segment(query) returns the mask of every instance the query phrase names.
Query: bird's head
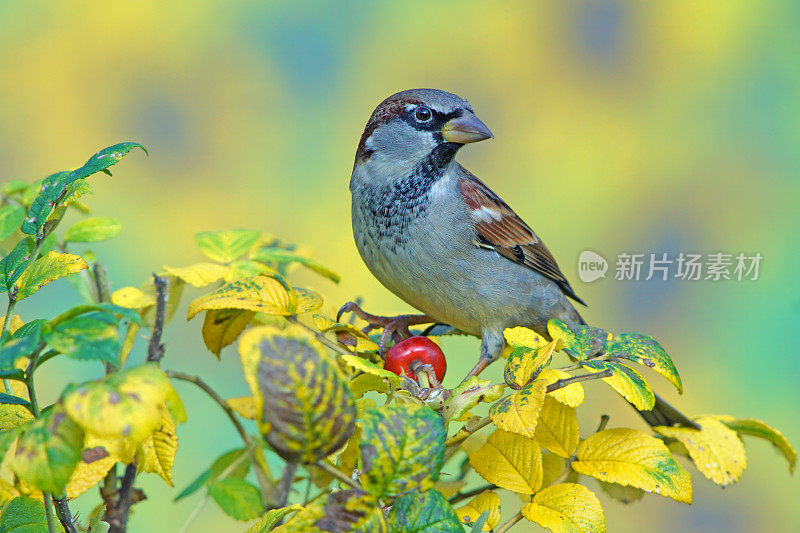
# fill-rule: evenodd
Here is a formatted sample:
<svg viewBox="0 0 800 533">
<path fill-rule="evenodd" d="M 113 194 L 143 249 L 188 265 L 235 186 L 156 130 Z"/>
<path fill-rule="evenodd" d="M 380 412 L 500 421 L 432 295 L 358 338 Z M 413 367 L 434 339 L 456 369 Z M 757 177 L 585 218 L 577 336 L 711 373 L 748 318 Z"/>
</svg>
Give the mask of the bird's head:
<svg viewBox="0 0 800 533">
<path fill-rule="evenodd" d="M 451 93 L 433 89 L 414 89 L 396 93 L 380 103 L 372 114 L 365 128 L 356 153 L 355 168 L 370 175 L 374 179 L 382 177 L 386 179 L 403 178 L 428 161 L 435 166 L 443 167 L 450 163 L 462 145 L 494 137 L 486 125 L 478 119 L 467 101 Z"/>
</svg>

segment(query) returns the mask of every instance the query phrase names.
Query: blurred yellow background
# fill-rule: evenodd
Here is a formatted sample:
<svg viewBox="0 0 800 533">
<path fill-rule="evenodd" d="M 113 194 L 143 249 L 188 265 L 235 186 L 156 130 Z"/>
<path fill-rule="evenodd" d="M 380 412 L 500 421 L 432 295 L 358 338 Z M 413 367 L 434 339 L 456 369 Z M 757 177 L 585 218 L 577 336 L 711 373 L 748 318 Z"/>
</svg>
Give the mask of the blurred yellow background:
<svg viewBox="0 0 800 533">
<path fill-rule="evenodd" d="M 184 265 L 199 259 L 191 236 L 206 229 L 255 228 L 310 247 L 318 259 L 344 276 L 338 286 L 308 275 L 300 278 L 326 295 L 328 311 L 360 294 L 374 313 L 407 312 L 409 308 L 382 288 L 361 263 L 350 233 L 348 182 L 357 142 L 373 106 L 391 93 L 413 87 L 439 87 L 466 97 L 497 139 L 463 149 L 458 159 L 505 197 L 543 238 L 579 294 L 591 305 L 583 314 L 592 323 L 616 332 L 644 331 L 662 342 L 682 373 L 687 397 L 678 398 L 666 381 L 648 374 L 661 392 L 690 414 L 720 413 L 761 418 L 783 430 L 795 445 L 800 444 L 800 362 L 798 252 L 800 145 L 800 4 L 789 2 L 649 2 L 602 0 L 550 2 L 28 2 L 0 1 L 0 159 L 3 179 L 32 179 L 81 164 L 98 149 L 125 140 L 139 141 L 150 150 L 149 158 L 135 151 L 114 169 L 114 177 L 94 176 L 94 213 L 119 217 L 125 229 L 115 240 L 91 247 L 109 267 L 114 288 L 139 283 L 165 264 Z M 610 531 L 800 531 L 798 483 L 768 444 L 747 440 L 750 467 L 739 484 L 721 490 L 692 469 L 695 503 L 690 507 L 652 495 L 628 508 L 601 495 Z M 152 474 L 140 477 L 149 501 L 135 506 L 131 532 L 176 531 L 202 499 L 199 494 L 173 505 L 172 498 L 221 452 L 240 445 L 228 422 L 213 404 L 192 389 L 180 387 L 190 418 L 180 429 L 173 490 Z M 618 252 L 760 252 L 764 258 L 757 282 L 614 281 L 613 268 L 605 280 L 586 285 L 577 278 L 577 256 L 584 249 L 596 250 L 612 262 Z M 246 389 L 232 348 L 218 362 L 203 348 L 197 321 L 187 324 L 179 315 L 168 329 L 166 367 L 204 374 L 223 395 L 242 395 Z M 586 387 L 597 400 L 582 416 L 588 432 L 607 411 L 612 425 L 640 424 L 621 401 L 596 383 Z M 18 307 L 24 318 L 40 313 L 51 317 L 77 299 L 67 283 L 52 285 Z M 65 378 L 76 381 L 100 374 L 94 366 L 58 361 L 40 377 L 46 401 L 55 399 Z M 445 384 L 453 385 L 479 355 L 477 339 L 444 339 L 452 368 Z M 244 531 L 211 504 L 204 507 L 190 532 Z M 74 504 L 86 516 L 97 498 L 94 491 Z M 487 373 L 499 380 L 498 364 Z M 514 531 L 538 530 L 523 523 Z"/>
</svg>

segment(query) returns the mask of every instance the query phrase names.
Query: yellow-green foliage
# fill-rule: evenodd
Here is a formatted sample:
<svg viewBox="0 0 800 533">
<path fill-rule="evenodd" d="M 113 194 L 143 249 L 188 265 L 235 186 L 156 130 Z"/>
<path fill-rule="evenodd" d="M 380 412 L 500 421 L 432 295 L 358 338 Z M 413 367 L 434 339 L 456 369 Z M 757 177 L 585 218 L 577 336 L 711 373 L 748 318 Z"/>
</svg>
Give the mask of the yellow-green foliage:
<svg viewBox="0 0 800 533">
<path fill-rule="evenodd" d="M 687 456 L 702 474 L 722 486 L 738 481 L 747 465 L 742 435 L 770 441 L 794 469 L 797 454 L 781 433 L 759 420 L 712 414 L 695 418 L 696 427 L 659 426 L 648 431 L 605 425 L 579 428 L 577 412 L 587 397 L 581 381 L 599 378 L 640 410 L 652 409 L 656 397 L 637 367 L 652 368 L 682 392 L 680 375 L 666 351 L 653 338 L 637 333 L 612 334 L 599 328 L 549 322 L 549 339 L 520 326 L 504 332 L 508 347 L 502 384 L 470 376 L 452 390 L 432 385 L 421 371 L 419 383 L 384 370 L 378 350 L 379 330 L 315 313 L 324 304 L 320 294 L 289 282 L 290 269 L 298 265 L 337 283 L 339 276 L 293 246 L 254 229 L 198 233 L 196 243 L 205 260 L 184 266 L 169 266 L 139 287 L 123 287 L 110 295 L 104 267 L 91 252 L 76 254 L 70 243 L 100 241 L 118 235 L 121 225 L 111 217 L 84 218 L 59 235 L 59 223 L 69 209 L 84 215 L 90 211 L 79 199 L 92 192 L 85 179 L 117 162 L 139 144 L 122 143 L 100 151 L 78 170 L 59 172 L 30 185 L 16 180 L 3 186 L 0 225 L 5 254 L 0 263 L 0 291 L 9 297 L 0 346 L 0 457 L 8 468 L 0 469 L 0 531 L 15 531 L 20 524 L 57 531 L 52 502 L 57 499 L 57 518 L 68 531 L 76 530 L 66 510 L 67 500 L 96 487 L 100 507 L 91 518 L 93 532 L 129 513 L 136 474 L 154 473 L 172 486 L 172 465 L 181 459 L 177 427 L 188 414 L 169 379 L 194 382 L 226 411 L 243 445 L 218 457 L 175 497 L 176 501 L 201 490 L 234 520 L 251 521 L 247 533 L 336 531 L 391 532 L 507 531 L 524 519 L 556 532 L 598 532 L 607 528 L 601 504 L 586 482 L 594 477 L 608 496 L 628 504 L 651 492 L 686 504 L 692 501 L 692 480 L 675 456 Z M 202 338 L 216 358 L 237 341 L 243 379 L 252 395 L 224 399 L 212 389 L 213 376 L 192 376 L 160 368 L 162 331 L 174 314 L 185 288 L 194 292 L 187 319 L 203 314 Z M 52 357 L 66 357 L 105 367 L 104 378 L 66 386 L 52 406 L 38 405 L 33 377 Z M 16 303 L 62 277 L 75 285 L 86 303 L 53 315 L 26 321 L 13 314 Z M 128 357 L 142 328 L 152 332 L 145 364 L 131 365 Z M 282 473 L 273 474 L 265 457 L 274 453 L 285 461 Z M 500 509 L 503 492 L 518 494 L 518 505 Z"/>
</svg>

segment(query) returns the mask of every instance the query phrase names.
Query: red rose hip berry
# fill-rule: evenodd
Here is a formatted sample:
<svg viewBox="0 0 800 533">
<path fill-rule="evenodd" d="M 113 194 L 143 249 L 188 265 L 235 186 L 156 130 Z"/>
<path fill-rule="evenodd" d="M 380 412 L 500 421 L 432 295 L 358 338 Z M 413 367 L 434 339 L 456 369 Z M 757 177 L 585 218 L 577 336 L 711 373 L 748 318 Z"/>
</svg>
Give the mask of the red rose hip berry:
<svg viewBox="0 0 800 533">
<path fill-rule="evenodd" d="M 417 379 L 415 373 L 410 367 L 416 361 L 423 364 L 430 364 L 433 368 L 437 379 L 441 382 L 446 372 L 446 361 L 443 353 L 436 343 L 424 336 L 415 336 L 397 343 L 388 351 L 383 368 L 399 375 L 404 374 L 413 380 Z"/>
</svg>

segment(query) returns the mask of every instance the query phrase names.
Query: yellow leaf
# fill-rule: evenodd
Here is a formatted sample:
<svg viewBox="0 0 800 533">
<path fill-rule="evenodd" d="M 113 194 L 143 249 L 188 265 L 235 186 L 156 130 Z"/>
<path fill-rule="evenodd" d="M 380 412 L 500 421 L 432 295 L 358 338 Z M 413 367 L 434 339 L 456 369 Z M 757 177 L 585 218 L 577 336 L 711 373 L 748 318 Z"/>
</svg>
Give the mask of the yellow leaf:
<svg viewBox="0 0 800 533">
<path fill-rule="evenodd" d="M 549 343 L 544 338 L 530 329 L 523 327 L 515 327 L 513 328 L 508 328 L 504 330 L 504 337 L 507 343 L 512 346 L 522 346 L 534 349 L 545 346 Z"/>
<path fill-rule="evenodd" d="M 797 456 L 796 452 L 784 435 L 779 431 L 760 420 L 751 418 L 737 419 L 728 415 L 711 416 L 722 422 L 727 426 L 735 431 L 740 435 L 747 435 L 763 439 L 771 443 L 786 459 L 789 465 L 790 473 L 793 473 L 796 462 Z M 22 395 L 18 392 L 14 392 L 19 396 Z"/>
<path fill-rule="evenodd" d="M 568 468 L 565 459 L 549 451 L 542 451 L 543 477 L 542 486 L 545 487 L 549 486 L 564 473 L 565 469 Z"/>
<path fill-rule="evenodd" d="M 593 477 L 602 481 L 635 487 L 689 504 L 692 499 L 692 487 L 689 473 L 677 463 L 665 445 L 661 440 L 642 432 L 630 429 L 618 428 L 601 431 L 591 435 L 579 444 L 577 451 L 577 461 L 572 463 L 572 467 L 576 472 Z"/>
<path fill-rule="evenodd" d="M 500 430 L 496 430 L 487 440 L 483 446 L 469 456 L 469 462 L 473 469 L 488 482 L 513 491 L 525 494 L 533 494 L 541 487 L 543 472 L 541 450 L 538 444 L 534 439 L 515 433 Z"/>
<path fill-rule="evenodd" d="M 24 322 L 19 315 L 14 314 L 11 318 L 9 325 L 9 332 L 13 335 L 23 324 L 24 326 Z M 5 317 L 2 318 L 5 319 Z"/>
<path fill-rule="evenodd" d="M 30 411 L 23 405 L 10 404 L 0 404 L 0 430 L 6 430 L 15 428 L 31 420 L 34 418 Z"/>
<path fill-rule="evenodd" d="M 207 348 L 219 358 L 222 349 L 234 343 L 239 336 L 251 321 L 255 313 L 251 311 L 247 311 L 239 309 L 217 309 L 207 311 L 202 328 L 202 334 L 204 342 Z"/>
<path fill-rule="evenodd" d="M 499 400 L 490 408 L 490 416 L 495 425 L 502 430 L 517 433 L 529 437 L 533 437 L 536 431 L 537 423 L 544 400 L 547 386 L 545 382 L 537 380 L 527 385 L 517 392 Z"/>
<path fill-rule="evenodd" d="M 655 403 L 655 397 L 650 387 L 647 383 L 638 373 L 628 366 L 618 362 L 612 361 L 581 361 L 581 365 L 590 372 L 594 373 L 601 372 L 607 369 L 612 369 L 612 375 L 601 379 L 605 382 L 632 404 L 639 410 L 648 410 L 652 409 Z"/>
<path fill-rule="evenodd" d="M 216 263 L 202 262 L 186 267 L 176 267 L 164 266 L 166 272 L 181 279 L 195 287 L 200 288 L 204 287 L 225 278 L 229 273 L 230 267 Z"/>
<path fill-rule="evenodd" d="M 546 488 L 534 495 L 533 500 L 522 508 L 522 513 L 527 519 L 540 525 L 556 533 L 600 533 L 605 531 L 605 520 L 601 505 L 595 494 L 582 485 L 571 483 L 564 483 Z"/>
<path fill-rule="evenodd" d="M 354 398 L 357 399 L 361 398 L 366 392 L 373 391 L 380 393 L 388 392 L 390 388 L 387 380 L 376 375 L 364 373 L 357 376 L 350 381 L 350 388 Z"/>
<path fill-rule="evenodd" d="M 457 494 L 466 484 L 466 480 L 450 481 L 443 481 L 441 479 L 434 484 L 433 489 L 441 493 L 444 497 L 448 499 Z"/>
<path fill-rule="evenodd" d="M 395 387 L 400 387 L 402 384 L 402 378 L 394 373 L 384 369 L 373 363 L 355 354 L 342 354 L 339 356 L 342 361 L 359 371 L 370 374 L 385 380 Z"/>
<path fill-rule="evenodd" d="M 466 525 L 474 524 L 483 513 L 488 511 L 488 517 L 483 526 L 482 531 L 489 531 L 495 528 L 499 522 L 501 514 L 500 507 L 500 498 L 495 492 L 487 490 L 476 496 L 465 505 L 457 509 L 456 512 L 461 522 Z"/>
<path fill-rule="evenodd" d="M 276 278 L 261 275 L 253 278 L 235 280 L 210 293 L 195 300 L 190 304 L 188 311 L 188 319 L 192 318 L 201 311 L 215 309 L 241 309 L 264 313 L 270 315 L 279 315 L 286 316 L 299 312 L 298 295 L 294 289 Z"/>
<path fill-rule="evenodd" d="M 4 505 L 16 497 L 20 496 L 20 492 L 10 483 L 4 479 L 0 478 L 0 505 Z"/>
<path fill-rule="evenodd" d="M 153 432 L 141 442 L 140 447 L 138 469 L 145 472 L 156 473 L 166 481 L 172 487 L 172 470 L 178 443 L 175 424 L 166 408 L 161 406 L 161 414 L 160 423 Z"/>
<path fill-rule="evenodd" d="M 516 389 L 523 387 L 538 376 L 542 369 L 549 364 L 552 359 L 552 354 L 559 342 L 560 341 L 556 340 L 538 348 L 532 349 L 524 346 L 516 347 L 507 355 L 507 359 L 504 371 L 504 379 L 509 386 Z"/>
<path fill-rule="evenodd" d="M 295 314 L 299 314 L 313 311 L 319 309 L 323 304 L 323 299 L 317 292 L 307 288 L 294 287 L 293 289 L 296 295 L 297 300 L 293 312 Z"/>
<path fill-rule="evenodd" d="M 579 438 L 579 431 L 576 410 L 556 401 L 548 396 L 544 398 L 544 403 L 539 416 L 539 423 L 536 428 L 535 438 L 544 448 L 562 457 L 567 458 L 573 455 L 577 446 Z"/>
<path fill-rule="evenodd" d="M 694 421 L 702 428 L 698 430 L 684 427 L 655 427 L 654 430 L 667 437 L 676 439 L 683 443 L 696 466 L 705 476 L 723 487 L 739 480 L 747 465 L 744 445 L 736 433 L 722 422 L 710 417 L 699 417 Z"/>
<path fill-rule="evenodd" d="M 129 443 L 125 438 L 101 438 L 94 435 L 88 435 L 84 444 L 84 453 L 88 450 L 97 450 L 98 455 L 103 453 L 99 450 L 105 450 L 111 456 L 116 458 L 118 462 L 125 463 L 129 463 L 133 461 L 135 457 L 137 449 L 137 445 Z"/>
<path fill-rule="evenodd" d="M 103 479 L 114 464 L 118 462 L 119 458 L 111 454 L 101 446 L 84 449 L 81 455 L 81 459 L 66 486 L 66 493 L 69 498 L 75 498 L 90 489 Z"/>
<path fill-rule="evenodd" d="M 585 395 L 583 387 L 580 383 L 573 383 L 549 393 L 549 397 L 570 407 L 578 407 L 583 404 Z M 571 375 L 561 370 L 553 369 L 545 369 L 539 374 L 538 379 L 544 381 L 549 385 L 554 383 L 559 380 L 571 377 Z"/>
<path fill-rule="evenodd" d="M 84 259 L 76 255 L 52 251 L 33 262 L 25 271 L 15 284 L 18 290 L 17 299 L 20 300 L 35 293 L 43 286 L 64 276 L 86 269 L 88 265 Z"/>
<path fill-rule="evenodd" d="M 353 349 L 356 353 L 373 352 L 378 352 L 378 345 L 371 340 L 367 335 L 353 325 L 344 323 L 338 323 L 327 317 L 318 314 L 313 317 L 316 325 L 320 332 L 325 333 L 331 331 L 335 333 L 338 342 Z"/>
<path fill-rule="evenodd" d="M 243 397 L 229 398 L 226 402 L 235 412 L 246 419 L 255 420 L 259 420 L 259 413 L 256 399 L 252 396 L 247 396 Z"/>
<path fill-rule="evenodd" d="M 63 401 L 64 406 L 69 416 L 79 424 L 84 431 L 102 438 L 127 438 L 135 446 L 155 430 L 161 419 L 160 406 L 165 402 L 170 386 L 165 375 L 153 363 L 111 374 L 99 381 L 86 384 L 76 388 L 66 395 Z"/>
<path fill-rule="evenodd" d="M 139 289 L 134 287 L 129 286 L 116 290 L 111 296 L 111 302 L 116 305 L 127 308 L 138 309 L 150 306 L 156 303 L 154 296 L 145 293 Z"/>
</svg>

